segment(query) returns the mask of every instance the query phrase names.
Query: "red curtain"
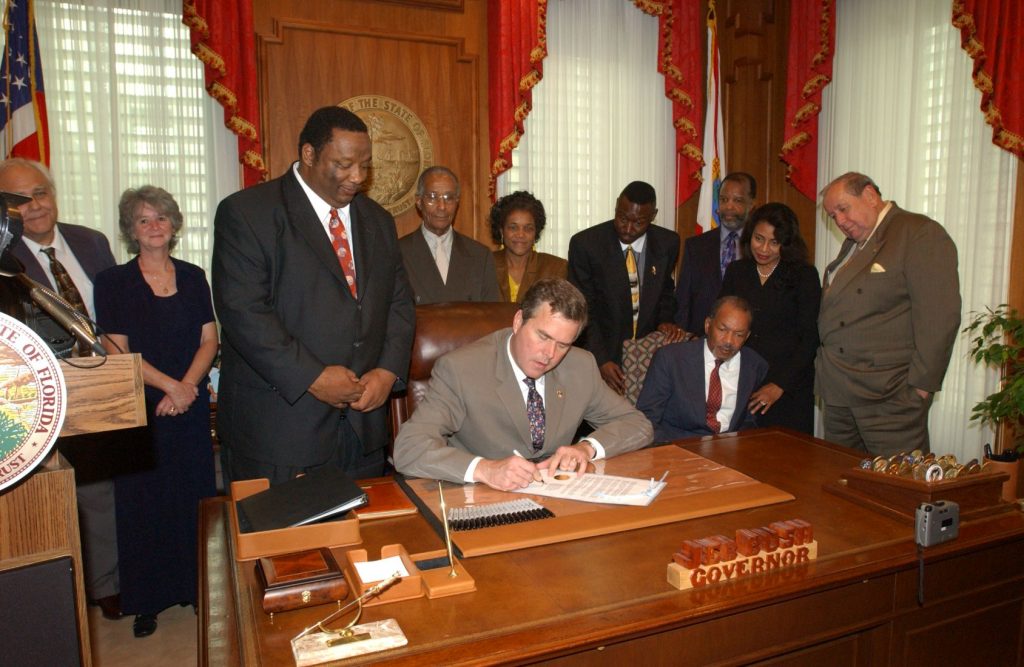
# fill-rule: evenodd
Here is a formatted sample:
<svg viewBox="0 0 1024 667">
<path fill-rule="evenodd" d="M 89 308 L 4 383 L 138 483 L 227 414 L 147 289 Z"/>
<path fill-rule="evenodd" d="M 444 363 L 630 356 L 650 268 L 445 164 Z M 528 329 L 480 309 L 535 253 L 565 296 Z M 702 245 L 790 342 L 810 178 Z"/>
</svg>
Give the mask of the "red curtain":
<svg viewBox="0 0 1024 667">
<path fill-rule="evenodd" d="M 224 107 L 225 125 L 238 136 L 239 161 L 244 166 L 243 181 L 245 188 L 266 179 L 267 171 L 263 161 L 259 129 L 259 105 L 256 73 L 255 40 L 251 0 L 183 0 L 183 22 L 190 28 L 192 51 L 204 64 L 207 92 Z"/>
<path fill-rule="evenodd" d="M 701 34 L 705 25 L 700 0 L 633 0 L 634 5 L 646 13 L 658 17 L 660 35 L 658 57 L 658 71 L 665 76 L 665 95 L 671 100 L 677 157 L 676 182 L 676 206 L 681 205 L 700 187 L 703 162 L 701 128 L 704 80 L 702 66 L 704 42 Z"/>
<path fill-rule="evenodd" d="M 961 45 L 974 61 L 973 76 L 976 87 L 982 92 L 981 107 L 985 120 L 993 129 L 993 143 L 1024 160 L 1024 77 L 1020 68 L 1024 65 L 1024 7 L 1019 0 L 953 0 L 952 23 L 961 31 Z"/>
<path fill-rule="evenodd" d="M 835 40 L 835 0 L 793 0 L 790 7 L 785 130 L 780 159 L 787 164 L 786 178 L 799 192 L 813 201 L 817 194 L 817 172 L 818 118 L 821 108 L 822 92 L 832 79 L 832 68 Z"/>
<path fill-rule="evenodd" d="M 512 166 L 512 151 L 518 144 L 524 133 L 524 121 L 532 107 L 532 90 L 542 78 L 542 62 L 546 55 L 546 16 L 547 0 L 488 0 L 489 131 L 491 164 L 489 179 L 489 192 L 491 199 L 495 199 L 497 177 Z"/>
</svg>

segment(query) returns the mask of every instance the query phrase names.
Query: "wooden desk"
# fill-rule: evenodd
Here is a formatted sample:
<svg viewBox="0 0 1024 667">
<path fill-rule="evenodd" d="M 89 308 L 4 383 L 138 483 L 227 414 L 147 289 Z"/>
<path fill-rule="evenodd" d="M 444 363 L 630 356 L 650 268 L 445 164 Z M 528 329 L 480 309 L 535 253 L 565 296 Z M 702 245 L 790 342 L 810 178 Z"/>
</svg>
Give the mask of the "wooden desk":
<svg viewBox="0 0 1024 667">
<path fill-rule="evenodd" d="M 854 452 L 786 431 L 760 430 L 703 441 L 682 441 L 684 447 L 796 495 L 792 502 L 583 540 L 470 559 L 464 562 L 477 583 L 476 593 L 434 600 L 421 599 L 368 608 L 362 619 L 396 618 L 410 641 L 407 647 L 360 658 L 359 663 L 474 665 L 512 663 L 627 665 L 728 664 L 776 659 L 787 664 L 903 665 L 908 664 L 1021 665 L 1024 625 L 1024 514 L 1014 511 L 962 524 L 959 538 L 925 552 L 925 606 L 917 606 L 917 555 L 911 527 L 824 492 L 821 486 L 860 460 Z M 257 603 L 252 563 L 236 563 L 232 557 L 224 500 L 207 501 L 202 508 L 200 640 L 200 665 L 292 665 L 289 638 L 330 611 L 330 606 L 277 614 L 272 624 Z M 819 559 L 808 566 L 691 591 L 677 591 L 666 582 L 666 565 L 682 540 L 795 517 L 812 522 L 819 545 Z M 440 547 L 441 542 L 418 515 L 363 524 L 363 546 L 372 552 L 383 544 L 401 541 L 411 553 Z"/>
</svg>

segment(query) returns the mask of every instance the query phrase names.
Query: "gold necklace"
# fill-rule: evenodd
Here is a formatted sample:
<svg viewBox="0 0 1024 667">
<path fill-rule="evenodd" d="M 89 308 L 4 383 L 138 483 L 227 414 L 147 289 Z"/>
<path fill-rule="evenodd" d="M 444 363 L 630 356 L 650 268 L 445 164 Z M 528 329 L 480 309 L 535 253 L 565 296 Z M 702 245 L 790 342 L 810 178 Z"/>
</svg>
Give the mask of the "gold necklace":
<svg viewBox="0 0 1024 667">
<path fill-rule="evenodd" d="M 155 272 L 147 271 L 143 271 L 144 276 L 155 292 L 161 292 L 165 295 L 170 294 L 170 287 L 174 280 L 175 274 L 173 264 L 170 264 L 170 269 L 168 272 L 165 264 L 165 272 L 169 274 L 169 278 L 165 278 L 159 279 Z"/>
</svg>

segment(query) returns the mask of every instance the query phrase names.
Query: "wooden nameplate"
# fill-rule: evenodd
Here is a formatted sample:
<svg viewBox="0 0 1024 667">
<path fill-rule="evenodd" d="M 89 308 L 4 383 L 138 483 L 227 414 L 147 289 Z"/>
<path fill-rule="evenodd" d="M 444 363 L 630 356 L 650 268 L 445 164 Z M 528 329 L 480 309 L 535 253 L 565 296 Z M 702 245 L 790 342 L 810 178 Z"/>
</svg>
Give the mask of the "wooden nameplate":
<svg viewBox="0 0 1024 667">
<path fill-rule="evenodd" d="M 679 552 L 673 554 L 673 562 L 668 565 L 667 580 L 676 589 L 686 590 L 765 573 L 806 563 L 817 558 L 817 543 L 813 538 L 813 528 L 806 521 L 795 519 L 776 522 L 762 528 L 738 529 L 734 540 L 721 534 L 684 542 Z"/>
</svg>

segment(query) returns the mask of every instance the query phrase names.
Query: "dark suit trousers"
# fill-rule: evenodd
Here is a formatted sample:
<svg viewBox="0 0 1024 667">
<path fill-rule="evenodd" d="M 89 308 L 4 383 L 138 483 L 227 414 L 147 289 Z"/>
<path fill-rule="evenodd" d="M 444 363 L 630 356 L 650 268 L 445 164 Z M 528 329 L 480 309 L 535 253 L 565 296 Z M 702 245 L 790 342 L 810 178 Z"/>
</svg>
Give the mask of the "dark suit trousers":
<svg viewBox="0 0 1024 667">
<path fill-rule="evenodd" d="M 364 454 L 361 442 L 347 419 L 340 419 L 338 431 L 339 446 L 334 448 L 332 456 L 326 461 L 307 467 L 281 466 L 239 455 L 226 446 L 221 447 L 221 458 L 225 489 L 229 491 L 231 482 L 248 479 L 267 478 L 273 486 L 288 481 L 300 474 L 329 465 L 342 468 L 352 479 L 360 479 L 383 476 L 385 468 L 385 448 L 379 448 Z"/>
</svg>

